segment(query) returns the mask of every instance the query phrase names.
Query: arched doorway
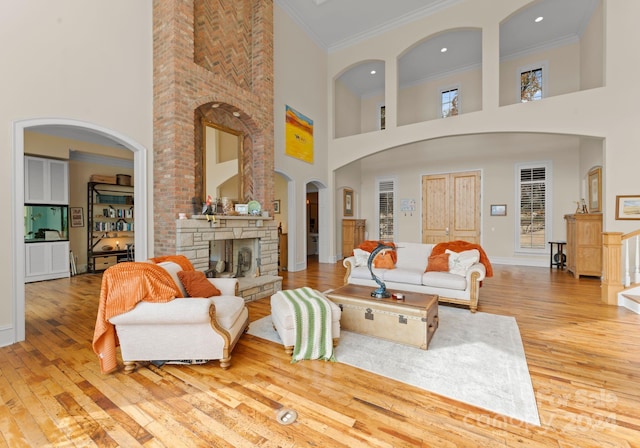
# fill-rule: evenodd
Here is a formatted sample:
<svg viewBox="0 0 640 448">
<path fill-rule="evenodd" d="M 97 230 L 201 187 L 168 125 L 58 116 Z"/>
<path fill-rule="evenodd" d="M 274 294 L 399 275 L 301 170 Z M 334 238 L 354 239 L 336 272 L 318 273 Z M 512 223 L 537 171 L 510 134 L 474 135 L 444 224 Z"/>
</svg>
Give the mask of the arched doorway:
<svg viewBox="0 0 640 448">
<path fill-rule="evenodd" d="M 306 240 L 306 252 L 307 256 L 317 257 L 319 262 L 328 262 L 328 258 L 329 248 L 328 243 L 329 239 L 328 198 L 328 190 L 325 184 L 318 180 L 312 180 L 307 183 L 305 188 L 306 196 L 305 200 L 306 204 L 305 211 L 306 232 L 305 236 Z"/>
<path fill-rule="evenodd" d="M 139 187 L 134 190 L 134 201 L 138 205 L 135 209 L 135 235 L 136 259 L 144 259 L 148 258 L 147 223 L 147 148 L 130 138 L 110 129 L 95 124 L 77 120 L 57 118 L 47 118 L 45 119 L 31 119 L 16 121 L 13 126 L 13 138 L 12 157 L 14 166 L 12 184 L 14 188 L 11 211 L 13 272 L 14 295 L 13 300 L 13 334 L 11 339 L 15 343 L 25 339 L 25 292 L 24 287 L 25 267 L 23 215 L 24 199 L 24 132 L 46 126 L 55 126 L 64 129 L 78 129 L 113 140 L 128 149 L 134 152 L 134 176 L 138 181 Z"/>
</svg>

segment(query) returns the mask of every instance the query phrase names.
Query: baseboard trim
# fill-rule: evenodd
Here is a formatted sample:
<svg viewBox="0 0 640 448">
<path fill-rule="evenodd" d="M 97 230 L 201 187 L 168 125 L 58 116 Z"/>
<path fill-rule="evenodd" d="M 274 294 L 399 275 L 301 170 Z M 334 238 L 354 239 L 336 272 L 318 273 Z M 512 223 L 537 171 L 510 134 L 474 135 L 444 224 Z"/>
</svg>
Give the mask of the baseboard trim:
<svg viewBox="0 0 640 448">
<path fill-rule="evenodd" d="M 490 264 L 497 265 L 527 266 L 532 267 L 549 267 L 549 261 L 546 256 L 544 260 L 538 259 L 528 259 L 509 257 L 495 257 L 489 256 Z"/>
<path fill-rule="evenodd" d="M 5 326 L 0 328 L 0 347 L 8 346 L 13 344 L 17 342 L 15 336 L 15 328 L 12 326 Z"/>
</svg>

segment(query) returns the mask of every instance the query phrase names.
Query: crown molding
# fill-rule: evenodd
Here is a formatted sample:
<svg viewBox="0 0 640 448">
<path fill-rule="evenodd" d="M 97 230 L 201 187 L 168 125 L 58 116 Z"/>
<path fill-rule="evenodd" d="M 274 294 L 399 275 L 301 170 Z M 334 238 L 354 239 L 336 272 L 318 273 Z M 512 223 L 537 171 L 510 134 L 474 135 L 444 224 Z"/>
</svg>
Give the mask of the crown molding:
<svg viewBox="0 0 640 448">
<path fill-rule="evenodd" d="M 424 17 L 429 16 L 463 1 L 464 0 L 439 0 L 441 1 L 411 12 L 378 26 L 357 34 L 347 39 L 342 40 L 327 48 L 328 52 L 331 53 L 343 49 L 391 30 L 415 21 Z"/>
</svg>

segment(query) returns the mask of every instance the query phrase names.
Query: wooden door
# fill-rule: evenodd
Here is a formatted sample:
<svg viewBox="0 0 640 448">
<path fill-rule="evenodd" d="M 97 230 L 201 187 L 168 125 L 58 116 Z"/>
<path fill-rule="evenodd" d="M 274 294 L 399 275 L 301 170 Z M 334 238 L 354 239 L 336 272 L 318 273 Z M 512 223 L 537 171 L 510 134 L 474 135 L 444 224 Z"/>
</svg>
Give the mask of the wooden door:
<svg viewBox="0 0 640 448">
<path fill-rule="evenodd" d="M 455 240 L 463 240 L 475 243 L 480 243 L 480 171 L 452 173 L 422 176 L 422 243 L 434 243 Z"/>
</svg>

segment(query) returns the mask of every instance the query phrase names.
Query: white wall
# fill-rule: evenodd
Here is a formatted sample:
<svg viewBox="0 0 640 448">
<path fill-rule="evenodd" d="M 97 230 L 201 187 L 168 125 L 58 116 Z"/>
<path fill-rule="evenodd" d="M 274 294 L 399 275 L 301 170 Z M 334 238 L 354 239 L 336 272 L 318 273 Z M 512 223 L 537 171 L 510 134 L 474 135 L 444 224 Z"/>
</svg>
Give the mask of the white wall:
<svg viewBox="0 0 640 448">
<path fill-rule="evenodd" d="M 604 70 L 603 66 L 604 42 L 601 37 L 604 32 L 603 26 L 604 22 L 602 5 L 598 4 L 581 38 L 580 47 L 580 62 L 581 84 L 580 88 L 583 90 L 596 87 L 600 87 L 604 85 Z"/>
<path fill-rule="evenodd" d="M 630 231 L 638 226 L 631 221 L 615 221 L 615 196 L 637 190 L 637 167 L 640 162 L 640 135 L 637 131 L 640 113 L 634 99 L 640 97 L 640 84 L 636 82 L 635 75 L 640 69 L 640 59 L 628 56 L 635 53 L 634 43 L 640 39 L 640 30 L 633 19 L 640 14 L 640 2 L 604 1 L 605 32 L 604 41 L 607 64 L 605 74 L 606 86 L 554 96 L 532 103 L 500 106 L 499 23 L 530 2 L 526 0 L 488 0 L 481 2 L 466 0 L 433 15 L 330 54 L 328 66 L 330 78 L 360 60 L 371 59 L 393 60 L 406 48 L 430 35 L 462 26 L 480 28 L 483 36 L 483 56 L 482 79 L 483 110 L 477 113 L 463 114 L 455 119 L 435 120 L 398 127 L 393 118 L 396 112 L 391 107 L 397 103 L 397 94 L 391 88 L 386 91 L 387 127 L 385 131 L 369 133 L 329 140 L 328 168 L 331 172 L 352 162 L 387 149 L 417 142 L 459 135 L 501 132 L 518 132 L 584 136 L 604 139 L 605 148 L 603 181 L 604 231 Z M 580 77 L 573 76 L 556 85 L 560 91 L 578 90 Z M 387 62 L 385 73 L 387 85 L 394 85 L 397 75 L 397 67 Z M 574 176 L 576 184 L 569 189 L 580 195 L 583 173 Z M 571 50 L 570 67 L 580 62 L 577 50 Z M 340 220 L 335 216 L 336 226 Z M 331 253 L 337 254 L 335 246 Z"/>
<path fill-rule="evenodd" d="M 288 222 L 287 220 L 289 211 L 288 210 L 288 196 L 287 179 L 283 176 L 277 173 L 276 174 L 274 180 L 274 191 L 275 189 L 274 199 L 280 201 L 280 213 L 273 216 L 274 220 L 279 224 L 281 224 L 283 233 L 288 233 Z"/>
<path fill-rule="evenodd" d="M 22 1 L 0 2 L 0 58 L 2 62 L 2 73 L 0 113 L 0 153 L 0 206 L 5 210 L 11 210 L 13 199 L 13 184 L 22 180 L 22 173 L 13 173 L 13 155 L 14 141 L 23 137 L 13 135 L 13 126 L 16 121 L 40 118 L 55 118 L 84 121 L 101 128 L 112 130 L 149 149 L 149 155 L 153 144 L 152 47 L 152 2 L 132 2 L 128 0 L 117 0 L 106 2 L 85 2 L 76 0 Z M 7 248 L 0 256 L 0 282 L 6 288 L 0 299 L 0 346 L 13 342 L 16 331 L 16 297 L 22 293 L 24 285 L 13 283 L 16 267 L 9 246 L 23 241 L 7 241 Z M 0 232 L 9 240 L 14 231 L 9 212 L 5 213 L 0 221 Z M 149 183 L 153 180 L 149 172 Z"/>
<path fill-rule="evenodd" d="M 546 96 L 549 97 L 578 91 L 580 86 L 580 48 L 578 43 L 555 48 L 500 62 L 500 105 L 520 103 L 520 78 L 521 68 L 530 69 L 533 64 L 545 63 L 548 72 L 543 74 L 543 84 L 545 82 Z"/>
<path fill-rule="evenodd" d="M 361 193 L 361 217 L 367 219 L 367 229 L 373 238 L 377 237 L 375 226 L 375 182 L 377 177 L 393 177 L 397 179 L 397 200 L 412 199 L 416 201 L 417 209 L 412 215 L 397 211 L 397 241 L 422 242 L 421 200 L 421 182 L 424 175 L 477 170 L 481 172 L 482 195 L 481 222 L 481 240 L 490 257 L 511 263 L 544 265 L 549 262 L 546 256 L 533 256 L 514 253 L 514 244 L 517 238 L 515 205 L 516 163 L 550 161 L 552 165 L 552 218 L 550 238 L 561 240 L 566 238 L 564 215 L 575 211 L 575 201 L 580 199 L 580 138 L 572 136 L 561 136 L 538 134 L 518 134 L 503 133 L 453 137 L 416 143 L 378 153 L 339 170 L 340 175 L 353 165 L 361 166 L 361 185 L 357 188 Z M 490 204 L 507 204 L 507 217 L 490 217 Z"/>
<path fill-rule="evenodd" d="M 461 114 L 482 110 L 482 76 L 481 69 L 476 69 L 457 73 L 447 76 L 429 80 L 423 83 L 409 87 L 400 90 L 398 96 L 398 126 L 440 118 L 441 100 L 441 90 L 459 87 L 460 110 Z"/>
<path fill-rule="evenodd" d="M 335 125 L 335 134 L 336 138 L 357 134 L 361 132 L 361 99 L 350 91 L 342 81 L 338 79 L 335 83 L 335 112 L 333 120 Z"/>
<path fill-rule="evenodd" d="M 328 117 L 327 54 L 306 35 L 278 5 L 274 3 L 274 96 L 275 134 L 274 139 L 275 169 L 291 178 L 292 187 L 289 191 L 288 210 L 289 258 L 294 257 L 294 265 L 289 264 L 289 270 L 294 271 L 306 268 L 306 184 L 312 181 L 326 186 L 328 184 L 327 161 Z M 313 120 L 314 128 L 314 162 L 310 164 L 286 155 L 284 133 L 286 104 Z M 325 194 L 321 190 L 319 207 L 320 213 L 320 234 L 326 232 L 329 225 L 328 213 L 322 211 L 330 206 L 330 199 L 322 200 Z M 327 258 L 326 249 L 320 249 L 320 259 Z"/>
<path fill-rule="evenodd" d="M 361 214 L 363 193 L 361 189 L 362 182 L 361 177 L 362 173 L 362 169 L 359 161 L 356 161 L 335 172 L 334 185 L 334 202 L 335 200 L 334 212 L 337 219 L 335 238 L 335 243 L 339 254 L 342 255 L 342 235 L 340 222 L 344 217 L 344 190 L 349 189 L 353 190 L 353 207 L 354 215 L 345 218 L 354 219 L 362 218 Z"/>
</svg>

